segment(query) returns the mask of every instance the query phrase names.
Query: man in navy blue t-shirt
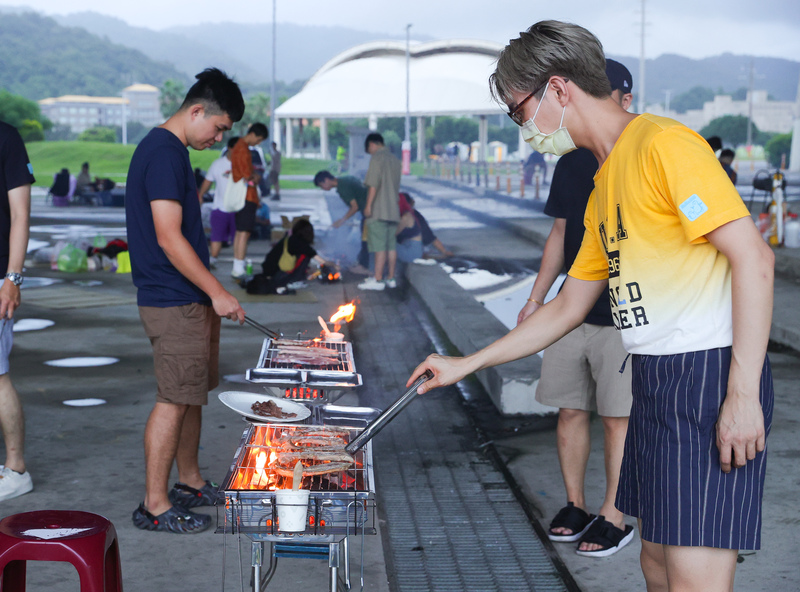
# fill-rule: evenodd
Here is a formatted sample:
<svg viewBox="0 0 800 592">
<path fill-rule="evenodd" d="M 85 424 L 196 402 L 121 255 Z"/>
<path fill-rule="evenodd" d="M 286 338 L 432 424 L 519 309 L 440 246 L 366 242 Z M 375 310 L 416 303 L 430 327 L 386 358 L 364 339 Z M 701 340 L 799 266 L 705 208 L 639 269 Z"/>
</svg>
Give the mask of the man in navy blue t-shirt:
<svg viewBox="0 0 800 592">
<path fill-rule="evenodd" d="M 13 498 L 28 492 L 33 488 L 31 476 L 27 471 L 23 455 L 25 430 L 23 410 L 18 395 L 9 376 L 9 355 L 13 341 L 13 316 L 21 301 L 20 290 L 24 260 L 27 249 L 29 229 L 31 184 L 35 181 L 24 143 L 17 129 L 0 121 L 0 273 L 4 278 L 0 287 L 0 425 L 2 429 L 6 451 L 5 465 L 0 466 L 0 501 Z"/>
<path fill-rule="evenodd" d="M 178 533 L 196 533 L 211 526 L 211 516 L 190 512 L 188 508 L 216 503 L 218 487 L 201 476 L 198 461 L 202 406 L 207 404 L 208 392 L 218 385 L 218 365 L 220 316 L 244 322 L 244 312 L 236 298 L 226 291 L 209 270 L 209 255 L 203 228 L 194 175 L 186 146 L 199 150 L 213 146 L 243 116 L 244 104 L 239 87 L 220 70 L 208 69 L 199 74 L 179 110 L 162 125 L 150 131 L 134 152 L 128 173 L 126 193 L 126 215 L 133 282 L 137 288 L 140 317 L 153 348 L 155 372 L 158 385 L 156 401 L 145 428 L 146 491 L 144 500 L 132 515 L 137 528 Z M 173 461 L 177 462 L 179 481 L 169 490 L 168 480 Z"/>
</svg>

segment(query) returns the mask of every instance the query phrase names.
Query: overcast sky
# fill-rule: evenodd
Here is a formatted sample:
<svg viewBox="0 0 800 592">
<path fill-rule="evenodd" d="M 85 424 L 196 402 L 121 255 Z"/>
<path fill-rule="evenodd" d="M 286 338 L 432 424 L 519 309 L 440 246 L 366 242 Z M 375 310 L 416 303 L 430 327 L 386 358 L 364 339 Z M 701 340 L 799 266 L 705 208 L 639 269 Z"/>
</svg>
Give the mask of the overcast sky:
<svg viewBox="0 0 800 592">
<path fill-rule="evenodd" d="M 311 25 L 338 25 L 363 30 L 403 36 L 407 22 L 413 24 L 412 32 L 438 39 L 461 37 L 489 40 L 504 43 L 535 22 L 547 18 L 572 21 L 590 29 L 600 38 L 608 54 L 639 57 L 640 52 L 641 0 L 394 0 L 277 0 L 277 21 Z M 645 49 L 648 59 L 668 52 L 698 59 L 726 52 L 800 60 L 800 0 L 729 0 L 718 2 L 705 0 L 647 0 Z M 118 17 L 133 25 L 159 30 L 172 26 L 226 21 L 271 23 L 272 17 L 272 0 L 129 0 L 21 0 L 24 4 L 46 14 L 65 14 L 87 10 Z M 224 28 L 209 26 L 209 35 L 224 35 Z"/>
</svg>

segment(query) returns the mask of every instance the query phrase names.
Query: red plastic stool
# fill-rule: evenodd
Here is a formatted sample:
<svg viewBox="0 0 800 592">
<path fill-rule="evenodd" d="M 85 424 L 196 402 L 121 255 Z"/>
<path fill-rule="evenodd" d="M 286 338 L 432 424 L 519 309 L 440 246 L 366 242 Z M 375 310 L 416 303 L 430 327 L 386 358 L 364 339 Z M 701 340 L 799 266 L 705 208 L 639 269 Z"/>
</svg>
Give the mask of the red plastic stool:
<svg viewBox="0 0 800 592">
<path fill-rule="evenodd" d="M 113 524 L 104 517 L 87 512 L 46 510 L 16 514 L 0 520 L 0 574 L 3 592 L 26 592 L 26 562 L 30 560 L 70 562 L 76 569 L 80 578 L 81 592 L 122 592 L 121 572 L 117 536 Z"/>
</svg>

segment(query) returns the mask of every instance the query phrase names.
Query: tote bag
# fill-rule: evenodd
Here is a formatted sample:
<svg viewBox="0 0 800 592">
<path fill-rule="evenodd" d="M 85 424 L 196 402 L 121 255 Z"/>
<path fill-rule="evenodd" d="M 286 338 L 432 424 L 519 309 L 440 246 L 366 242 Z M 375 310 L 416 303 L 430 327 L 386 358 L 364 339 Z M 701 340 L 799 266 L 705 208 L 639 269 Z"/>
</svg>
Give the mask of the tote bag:
<svg viewBox="0 0 800 592">
<path fill-rule="evenodd" d="M 247 191 L 247 181 L 243 178 L 234 183 L 231 178 L 228 181 L 223 199 L 222 210 L 226 212 L 237 212 L 243 208 L 245 204 Z"/>
<path fill-rule="evenodd" d="M 288 249 L 289 234 L 287 234 L 284 241 L 283 251 L 278 264 L 280 270 L 286 273 L 289 273 L 294 270 L 297 261 L 297 257 L 291 254 Z"/>
</svg>

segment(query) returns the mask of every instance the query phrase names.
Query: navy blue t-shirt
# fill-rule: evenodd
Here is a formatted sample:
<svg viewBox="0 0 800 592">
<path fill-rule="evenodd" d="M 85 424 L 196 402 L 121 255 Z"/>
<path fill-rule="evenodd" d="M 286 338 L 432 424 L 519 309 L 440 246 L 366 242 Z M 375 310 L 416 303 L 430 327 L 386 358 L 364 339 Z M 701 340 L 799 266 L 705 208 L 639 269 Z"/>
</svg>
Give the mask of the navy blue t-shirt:
<svg viewBox="0 0 800 592">
<path fill-rule="evenodd" d="M 32 169 L 23 140 L 17 130 L 12 126 L 0 121 L 0 277 L 4 276 L 7 270 L 9 257 L 11 219 L 8 193 L 12 190 L 35 182 Z"/>
<path fill-rule="evenodd" d="M 579 252 L 585 231 L 584 222 L 585 212 L 590 195 L 594 188 L 594 176 L 598 169 L 598 161 L 589 149 L 579 148 L 561 157 L 557 163 L 553 175 L 550 192 L 543 212 L 552 217 L 566 219 L 564 243 L 565 269 L 569 270 Z M 609 298 L 605 290 L 585 318 L 584 323 L 603 326 L 613 326 Z"/>
<path fill-rule="evenodd" d="M 209 253 L 203 228 L 196 184 L 187 149 L 173 133 L 163 128 L 153 128 L 137 147 L 131 160 L 126 187 L 126 220 L 133 281 L 138 290 L 137 300 L 140 306 L 169 307 L 195 303 L 211 304 L 210 298 L 176 269 L 158 244 L 150 202 L 159 199 L 179 201 L 183 211 L 181 232 L 205 265 L 209 266 Z"/>
</svg>

